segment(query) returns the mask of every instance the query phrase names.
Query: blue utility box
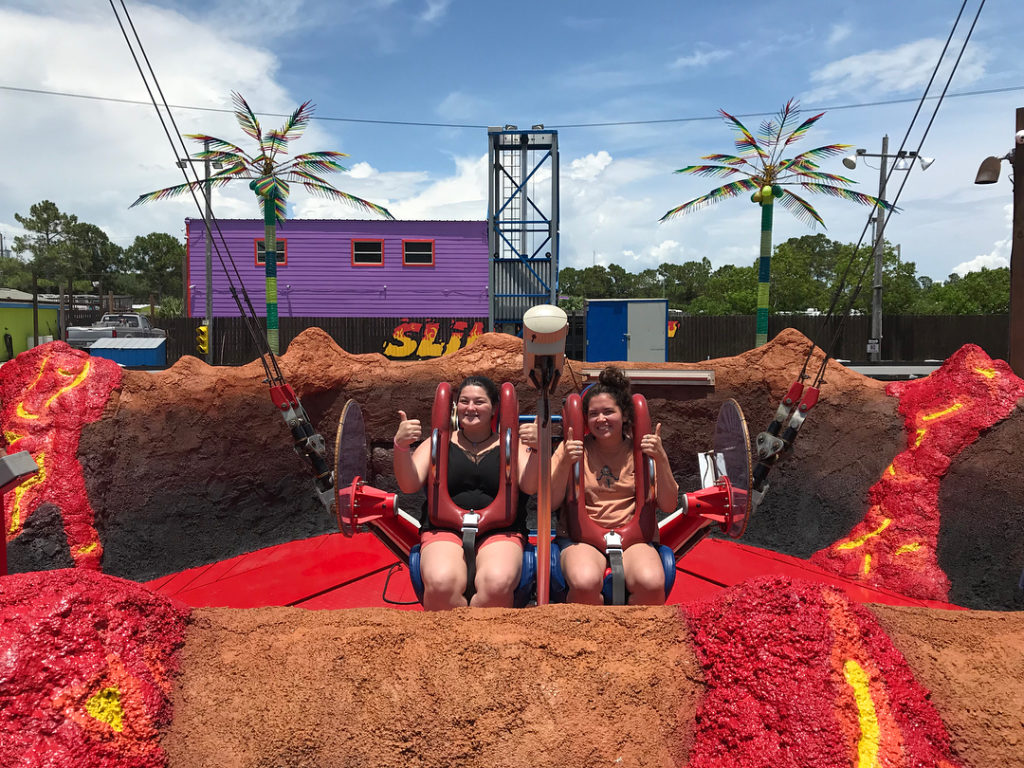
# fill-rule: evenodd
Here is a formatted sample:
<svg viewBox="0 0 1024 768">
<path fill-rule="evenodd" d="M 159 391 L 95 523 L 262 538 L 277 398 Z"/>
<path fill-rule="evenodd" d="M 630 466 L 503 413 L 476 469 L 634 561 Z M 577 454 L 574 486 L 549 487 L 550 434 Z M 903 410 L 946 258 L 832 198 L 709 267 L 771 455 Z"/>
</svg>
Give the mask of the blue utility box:
<svg viewBox="0 0 1024 768">
<path fill-rule="evenodd" d="M 587 347 L 586 362 L 605 361 L 656 362 L 667 362 L 668 316 L 668 299 L 597 299 L 585 301 Z"/>
<path fill-rule="evenodd" d="M 109 359 L 125 367 L 161 368 L 166 367 L 166 338 L 110 338 L 96 340 L 88 349 L 89 354 L 98 357 Z"/>
</svg>

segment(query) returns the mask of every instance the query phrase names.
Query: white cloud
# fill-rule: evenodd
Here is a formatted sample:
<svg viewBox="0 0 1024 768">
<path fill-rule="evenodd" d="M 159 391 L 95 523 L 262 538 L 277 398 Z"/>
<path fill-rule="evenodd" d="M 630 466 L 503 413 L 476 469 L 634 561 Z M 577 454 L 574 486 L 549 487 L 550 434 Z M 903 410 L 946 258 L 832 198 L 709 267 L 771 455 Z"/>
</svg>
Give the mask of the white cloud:
<svg viewBox="0 0 1024 768">
<path fill-rule="evenodd" d="M 447 10 L 451 3 L 451 0 L 427 0 L 425 9 L 420 16 L 420 20 L 426 23 L 433 23 L 439 20 L 446 14 Z"/>
<path fill-rule="evenodd" d="M 488 188 L 487 169 L 487 154 L 476 157 L 455 157 L 455 174 L 449 177 L 425 182 L 417 189 L 408 189 L 406 195 L 397 199 L 388 207 L 397 218 L 416 220 L 483 220 L 486 216 L 486 192 Z"/>
<path fill-rule="evenodd" d="M 597 178 L 611 163 L 612 159 L 608 152 L 602 150 L 595 154 L 591 153 L 584 157 L 573 159 L 569 165 L 568 173 L 569 179 L 591 181 Z"/>
<path fill-rule="evenodd" d="M 906 43 L 889 50 L 873 50 L 850 56 L 830 63 L 810 76 L 812 82 L 818 84 L 817 88 L 804 95 L 801 100 L 806 103 L 814 103 L 843 94 L 872 94 L 875 98 L 892 93 L 904 93 L 922 88 L 928 83 L 944 42 L 933 37 Z M 985 74 L 986 53 L 977 47 L 968 47 L 960 63 L 954 79 L 955 85 L 962 87 L 977 81 Z M 954 62 L 959 43 L 954 41 L 943 60 L 936 82 L 944 83 Z"/>
<path fill-rule="evenodd" d="M 182 148 L 172 150 L 151 107 L 38 94 L 4 93 L 7 115 L 18 113 L 18 120 L 0 120 L 0 142 L 7 147 L 49 148 L 44 156 L 39 151 L 11 152 L 6 155 L 6 176 L 18 179 L 17 185 L 0 187 L 0 218 L 26 213 L 31 205 L 46 198 L 55 202 L 61 210 L 102 227 L 115 242 L 128 245 L 136 234 L 149 231 L 183 232 L 183 217 L 200 215 L 190 197 L 172 203 L 162 201 L 128 210 L 137 195 L 184 181 L 174 163 Z M 4 30 L 5 78 L 26 88 L 145 100 L 147 96 L 120 33 L 109 16 L 77 13 L 60 18 L 0 9 L 0 29 Z M 295 107 L 273 77 L 277 61 L 266 51 L 232 42 L 213 29 L 201 27 L 177 12 L 144 5 L 133 6 L 133 18 L 168 102 L 230 110 L 229 94 L 232 89 L 260 96 L 253 109 L 288 113 Z M 250 141 L 240 131 L 231 113 L 173 110 L 180 133 L 203 132 L 238 142 Z M 235 201 L 248 204 L 249 215 L 257 215 L 253 195 L 247 190 L 214 194 L 229 209 Z M 302 140 L 311 144 L 325 135 L 313 125 Z M 41 158 L 52 158 L 52 164 L 41 166 Z"/>
<path fill-rule="evenodd" d="M 472 120 L 489 110 L 488 105 L 483 100 L 460 91 L 453 91 L 446 96 L 435 109 L 436 113 L 443 118 L 449 120 Z"/>
<path fill-rule="evenodd" d="M 841 24 L 835 24 L 831 27 L 827 41 L 828 45 L 834 45 L 848 38 L 852 32 L 852 27 L 848 24 Z"/>
<path fill-rule="evenodd" d="M 703 68 L 715 62 L 728 58 L 730 54 L 729 50 L 719 49 L 711 50 L 698 50 L 691 54 L 685 56 L 681 56 L 674 60 L 670 66 L 674 69 L 694 69 Z"/>
<path fill-rule="evenodd" d="M 368 178 L 377 174 L 378 173 L 369 163 L 363 162 L 357 163 L 349 169 L 349 173 L 352 178 L 361 179 Z"/>
<path fill-rule="evenodd" d="M 1012 205 L 1008 205 L 1003 208 L 1006 215 L 1007 228 L 1008 232 L 1005 238 L 997 241 L 989 253 L 981 254 L 970 260 L 960 263 L 952 269 L 952 273 L 963 276 L 970 272 L 979 271 L 983 269 L 992 269 L 1009 267 L 1012 241 L 1012 217 Z"/>
</svg>

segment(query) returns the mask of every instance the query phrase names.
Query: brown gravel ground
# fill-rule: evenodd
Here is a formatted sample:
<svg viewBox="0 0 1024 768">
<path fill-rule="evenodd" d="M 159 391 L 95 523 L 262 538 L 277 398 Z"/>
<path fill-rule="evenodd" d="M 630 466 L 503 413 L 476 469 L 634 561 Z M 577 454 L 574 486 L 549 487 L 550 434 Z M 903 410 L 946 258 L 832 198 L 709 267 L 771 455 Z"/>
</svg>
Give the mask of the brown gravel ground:
<svg viewBox="0 0 1024 768">
<path fill-rule="evenodd" d="M 969 768 L 983 768 L 987 766 L 1024 766 L 1024 612 L 946 611 L 873 605 L 872 609 L 880 623 L 903 654 L 919 682 L 931 691 L 931 701 L 945 722 L 954 752 Z"/>
<path fill-rule="evenodd" d="M 174 701 L 174 720 L 163 740 L 170 768 L 333 768 L 351 766 L 410 768 L 472 766 L 593 768 L 603 766 L 676 766 L 685 764 L 692 743 L 695 708 L 703 682 L 681 613 L 674 607 L 595 609 L 581 606 L 561 605 L 529 610 L 463 609 L 441 614 L 406 613 L 384 609 L 313 611 L 291 608 L 196 610 L 187 636 Z"/>
<path fill-rule="evenodd" d="M 487 767 L 686 766 L 693 742 L 696 707 L 705 689 L 684 618 L 677 608 L 602 608 L 556 605 L 525 610 L 463 609 L 438 615 L 384 610 L 309 611 L 294 608 L 196 609 L 187 635 L 174 698 L 174 719 L 163 740 L 170 768 Z M 966 768 L 1024 765 L 1024 614 L 869 606 L 909 663 L 946 725 L 955 755 Z"/>
</svg>

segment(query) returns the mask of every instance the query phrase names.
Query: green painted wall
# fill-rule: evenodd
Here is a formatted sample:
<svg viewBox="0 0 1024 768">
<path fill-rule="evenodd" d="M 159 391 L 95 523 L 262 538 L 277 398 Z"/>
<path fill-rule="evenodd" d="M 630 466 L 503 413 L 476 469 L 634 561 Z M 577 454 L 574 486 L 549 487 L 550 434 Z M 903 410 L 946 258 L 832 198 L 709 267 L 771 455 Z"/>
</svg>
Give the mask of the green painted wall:
<svg viewBox="0 0 1024 768">
<path fill-rule="evenodd" d="M 14 357 L 30 348 L 33 341 L 33 316 L 32 305 L 18 302 L 0 302 L 0 363 L 10 359 L 4 337 L 7 333 L 11 335 Z M 41 305 L 38 312 L 40 337 L 51 336 L 58 339 L 58 310 L 56 305 Z"/>
</svg>

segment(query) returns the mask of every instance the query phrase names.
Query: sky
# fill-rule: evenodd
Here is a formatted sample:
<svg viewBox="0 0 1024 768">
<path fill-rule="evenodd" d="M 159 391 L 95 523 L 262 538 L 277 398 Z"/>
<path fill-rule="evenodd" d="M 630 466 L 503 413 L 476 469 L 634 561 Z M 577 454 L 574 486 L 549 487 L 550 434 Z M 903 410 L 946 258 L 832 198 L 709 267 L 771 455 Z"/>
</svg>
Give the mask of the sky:
<svg viewBox="0 0 1024 768">
<path fill-rule="evenodd" d="M 878 154 L 885 134 L 892 154 L 902 145 L 936 161 L 891 174 L 888 192 L 905 185 L 884 235 L 921 274 L 944 281 L 950 274 L 1009 265 L 1012 190 L 1005 161 L 999 183 L 983 186 L 972 183 L 981 159 L 1013 148 L 1015 109 L 1024 104 L 1024 69 L 1019 54 L 1024 5 L 1020 0 L 987 0 L 931 128 L 936 99 L 926 101 L 913 127 L 910 123 L 962 3 L 951 0 L 911 0 L 718 2 L 559 0 L 496 3 L 479 0 L 186 0 L 124 1 L 181 133 L 206 133 L 250 147 L 231 112 L 231 91 L 241 92 L 267 128 L 277 128 L 298 104 L 312 99 L 317 117 L 292 149 L 346 151 L 348 172 L 328 177 L 338 188 L 385 206 L 399 219 L 485 219 L 487 214 L 487 126 L 542 124 L 559 132 L 561 267 L 619 264 L 631 272 L 708 257 L 713 266 L 754 264 L 759 250 L 760 213 L 745 196 L 660 224 L 664 212 L 724 182 L 673 172 L 711 153 L 733 153 L 734 133 L 716 113 L 720 108 L 740 117 L 752 130 L 795 97 L 805 117 L 826 112 L 795 150 L 842 142 Z M 7 246 L 21 231 L 14 215 L 45 199 L 99 227 L 121 246 L 154 230 L 184 237 L 184 219 L 201 215 L 189 197 L 128 208 L 139 194 L 182 182 L 175 160 L 109 2 L 74 0 L 7 0 L 0 9 L 0 141 L 6 149 L 0 184 L 0 231 Z M 811 229 L 780 208 L 775 215 L 774 243 L 817 231 L 843 243 L 860 240 L 870 211 L 840 199 L 811 196 L 828 229 Z M 257 218 L 255 198 L 243 184 L 214 191 L 213 210 L 220 218 Z M 292 190 L 291 218 L 364 218 L 363 213 Z M 878 159 L 864 157 L 851 172 L 836 158 L 823 161 L 821 169 L 854 178 L 858 192 L 878 194 Z M 940 94 L 981 0 L 969 0 L 931 94 Z"/>
</svg>

